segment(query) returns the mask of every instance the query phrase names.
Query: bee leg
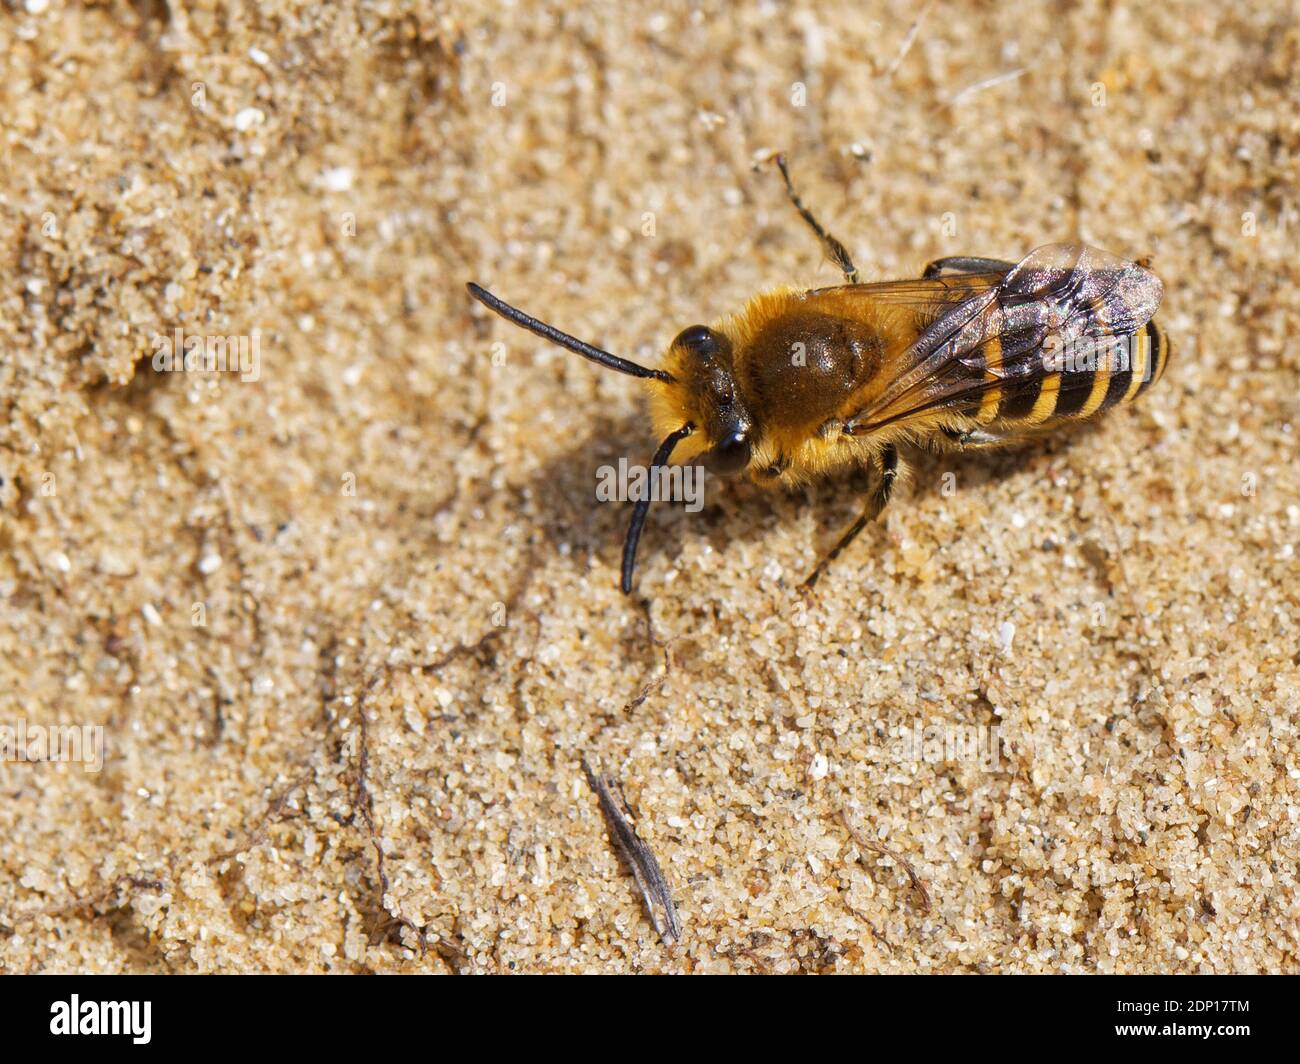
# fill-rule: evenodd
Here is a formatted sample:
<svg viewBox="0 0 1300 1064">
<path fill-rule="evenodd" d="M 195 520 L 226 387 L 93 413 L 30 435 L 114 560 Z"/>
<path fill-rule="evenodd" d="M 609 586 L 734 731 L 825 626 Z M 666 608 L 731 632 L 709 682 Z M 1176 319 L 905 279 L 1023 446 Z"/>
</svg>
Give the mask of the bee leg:
<svg viewBox="0 0 1300 1064">
<path fill-rule="evenodd" d="M 977 273 L 994 272 L 1005 273 L 1011 270 L 1015 264 L 1004 260 L 974 256 L 952 256 L 935 260 L 928 264 L 923 273 L 923 279 L 932 279 L 948 269 L 958 273 Z"/>
<path fill-rule="evenodd" d="M 975 448 L 1000 445 L 1006 443 L 1006 438 L 997 434 L 979 430 L 960 430 L 946 427 L 941 430 L 946 438 L 958 445 L 965 448 Z"/>
<path fill-rule="evenodd" d="M 828 554 L 823 557 L 814 570 L 799 587 L 801 591 L 811 591 L 825 570 L 851 543 L 868 523 L 880 516 L 889 502 L 894 484 L 899 474 L 899 456 L 896 448 L 890 445 L 885 447 L 880 456 L 880 478 L 863 511 Z"/>
<path fill-rule="evenodd" d="M 783 177 L 788 198 L 817 236 L 827 254 L 836 264 L 843 274 L 848 284 L 857 284 L 858 272 L 845 246 L 822 227 L 811 212 L 803 203 L 793 186 L 784 155 L 777 154 L 775 161 Z"/>
</svg>

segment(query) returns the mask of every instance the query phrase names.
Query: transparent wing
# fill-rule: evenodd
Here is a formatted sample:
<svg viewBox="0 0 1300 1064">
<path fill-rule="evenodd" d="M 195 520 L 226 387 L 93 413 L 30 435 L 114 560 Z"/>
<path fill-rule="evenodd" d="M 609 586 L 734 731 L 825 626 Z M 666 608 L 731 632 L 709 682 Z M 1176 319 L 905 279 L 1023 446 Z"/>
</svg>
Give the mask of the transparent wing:
<svg viewBox="0 0 1300 1064">
<path fill-rule="evenodd" d="M 984 290 L 976 290 L 943 310 L 902 355 L 897 376 L 877 399 L 849 419 L 851 432 L 860 434 L 938 409 L 969 406 L 995 387 L 1010 395 L 1018 388 L 1037 387 L 1044 377 L 1059 376 L 1062 391 L 1092 386 L 1091 376 L 1060 374 L 1043 355 L 1049 336 L 1063 349 L 1080 341 L 1131 335 L 1144 326 L 1157 311 L 1164 290 L 1160 280 L 1141 266 L 1097 249 L 1075 243 L 1041 246 Z"/>
<path fill-rule="evenodd" d="M 883 303 L 921 309 L 941 310 L 988 291 L 999 283 L 1005 275 L 996 273 L 950 275 L 926 279 L 913 279 L 838 286 L 813 290 L 810 295 L 835 292 L 853 298 L 859 297 L 877 304 Z"/>
</svg>

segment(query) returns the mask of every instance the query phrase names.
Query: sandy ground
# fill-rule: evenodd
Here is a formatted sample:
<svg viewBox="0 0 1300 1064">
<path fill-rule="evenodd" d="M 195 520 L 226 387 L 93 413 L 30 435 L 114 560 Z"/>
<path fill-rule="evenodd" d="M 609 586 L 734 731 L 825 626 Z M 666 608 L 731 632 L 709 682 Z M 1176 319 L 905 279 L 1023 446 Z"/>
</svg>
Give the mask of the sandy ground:
<svg viewBox="0 0 1300 1064">
<path fill-rule="evenodd" d="M 1299 37 L 1291 4 L 933 4 L 906 47 L 922 3 L 540 5 L 74 3 L 14 0 L 0 15 L 0 545 L 0 726 L 103 728 L 105 763 L 0 763 L 0 971 L 975 971 L 1300 971 L 1300 621 L 1296 574 L 1300 184 Z M 595 502 L 596 467 L 653 451 L 637 381 L 600 371 L 493 318 L 465 296 L 469 278 L 620 354 L 652 363 L 681 326 L 717 318 L 766 285 L 835 283 L 836 276 L 754 153 L 786 149 L 804 193 L 872 280 L 915 275 L 931 257 L 964 252 L 1015 258 L 1043 242 L 1081 238 L 1128 257 L 1152 256 L 1175 360 L 1148 398 L 1084 431 L 1009 454 L 921 458 L 911 485 L 803 603 L 793 589 L 858 508 L 852 483 L 787 496 L 711 480 L 701 514 L 665 505 L 651 514 L 634 597 L 615 587 L 626 505 Z M 661 942 L 585 779 L 583 758 L 612 776 L 676 900 L 682 940 Z M 174 330 L 258 342 L 257 376 L 155 369 Z M 997 741 L 982 753 L 907 744 L 918 735 Z"/>
</svg>

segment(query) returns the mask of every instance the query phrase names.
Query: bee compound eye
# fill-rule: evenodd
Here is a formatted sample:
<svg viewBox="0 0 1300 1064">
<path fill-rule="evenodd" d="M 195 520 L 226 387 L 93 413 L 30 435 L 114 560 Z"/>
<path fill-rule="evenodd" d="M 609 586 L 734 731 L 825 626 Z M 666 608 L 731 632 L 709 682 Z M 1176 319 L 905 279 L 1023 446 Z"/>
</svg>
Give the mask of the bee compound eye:
<svg viewBox="0 0 1300 1064">
<path fill-rule="evenodd" d="M 703 460 L 706 468 L 711 472 L 718 475 L 729 475 L 740 471 L 748 465 L 751 457 L 751 445 L 747 436 L 742 432 L 735 432 L 725 437 L 705 454 Z"/>
<path fill-rule="evenodd" d="M 683 348 L 702 358 L 710 358 L 714 356 L 719 348 L 717 337 L 709 327 L 701 325 L 693 325 L 682 331 L 673 343 Z"/>
</svg>

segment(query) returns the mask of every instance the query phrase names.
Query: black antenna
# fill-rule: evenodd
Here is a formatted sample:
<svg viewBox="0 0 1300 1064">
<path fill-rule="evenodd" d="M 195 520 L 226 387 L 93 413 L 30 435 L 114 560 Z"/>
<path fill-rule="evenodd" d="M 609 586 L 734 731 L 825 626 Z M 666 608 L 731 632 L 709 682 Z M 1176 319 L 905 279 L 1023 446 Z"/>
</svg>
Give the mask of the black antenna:
<svg viewBox="0 0 1300 1064">
<path fill-rule="evenodd" d="M 645 494 L 636 501 L 625 541 L 622 559 L 622 590 L 625 595 L 631 593 L 636 551 L 651 502 L 655 470 L 668 464 L 668 460 L 677 443 L 691 434 L 695 427 L 688 423 L 668 436 L 660 445 L 652 461 Z"/>
<path fill-rule="evenodd" d="M 603 366 L 631 376 L 673 383 L 676 379 L 665 371 L 647 368 L 590 345 L 543 322 L 506 303 L 475 283 L 469 282 L 466 287 L 471 295 L 490 309 L 515 324 L 537 335 Z"/>
</svg>

